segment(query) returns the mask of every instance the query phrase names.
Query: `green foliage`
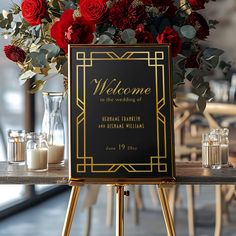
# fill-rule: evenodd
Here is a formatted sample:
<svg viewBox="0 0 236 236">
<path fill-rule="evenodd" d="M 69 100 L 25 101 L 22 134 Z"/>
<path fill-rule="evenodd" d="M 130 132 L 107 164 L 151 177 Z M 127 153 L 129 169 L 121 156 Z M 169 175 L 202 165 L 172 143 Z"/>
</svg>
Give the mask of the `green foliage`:
<svg viewBox="0 0 236 236">
<path fill-rule="evenodd" d="M 44 86 L 46 82 L 44 79 L 44 81 L 42 80 L 38 80 L 32 84 L 30 88 L 29 93 L 33 94 L 43 89 Z"/>
<path fill-rule="evenodd" d="M 131 29 L 125 29 L 121 34 L 121 39 L 127 44 L 135 44 L 137 43 L 137 39 L 135 37 L 135 31 Z"/>
<path fill-rule="evenodd" d="M 199 96 L 197 103 L 198 110 L 201 112 L 205 112 L 204 111 L 206 107 L 206 99 L 203 97 Z"/>
<path fill-rule="evenodd" d="M 189 25 L 185 25 L 180 28 L 180 33 L 181 31 L 182 36 L 188 39 L 193 39 L 196 35 L 196 30 L 193 26 Z"/>
<path fill-rule="evenodd" d="M 216 29 L 216 25 L 219 24 L 219 21 L 215 20 L 209 20 L 208 23 L 210 29 Z"/>
<path fill-rule="evenodd" d="M 51 38 L 50 30 L 53 24 L 60 18 L 62 13 L 67 9 L 74 9 L 74 17 L 79 17 L 81 13 L 78 8 L 79 0 L 47 0 L 47 16 L 42 20 L 42 24 L 31 27 L 22 17 L 20 5 L 13 3 L 9 11 L 3 10 L 0 14 L 0 27 L 2 30 L 2 35 L 7 38 L 10 37 L 12 44 L 21 48 L 26 52 L 26 59 L 24 63 L 17 63 L 22 71 L 19 80 L 21 85 L 28 80 L 37 75 L 42 78 L 32 84 L 30 92 L 33 93 L 42 89 L 48 78 L 54 74 L 60 73 L 66 77 L 68 76 L 67 66 L 67 56 L 56 44 L 55 40 Z M 207 101 L 212 99 L 214 95 L 210 90 L 209 85 L 203 78 L 210 73 L 218 66 L 222 70 L 225 76 L 231 67 L 230 62 L 219 60 L 224 51 L 214 48 L 204 48 L 197 37 L 198 26 L 187 25 L 186 20 L 188 16 L 182 7 L 175 12 L 175 16 L 171 17 L 165 15 L 168 7 L 164 10 L 153 6 L 145 6 L 146 15 L 144 18 L 143 27 L 144 31 L 148 31 L 152 35 L 156 44 L 156 36 L 161 33 L 168 26 L 172 27 L 178 34 L 181 39 L 183 47 L 179 55 L 173 59 L 173 83 L 174 93 L 180 85 L 184 84 L 186 79 L 191 82 L 194 92 L 199 96 L 198 103 L 199 110 L 203 111 Z M 112 21 L 107 20 L 96 24 L 96 28 L 94 44 L 117 44 L 121 43 L 130 44 L 136 44 L 137 40 L 135 30 L 135 26 L 133 29 L 129 28 L 122 30 L 112 25 Z M 196 62 L 193 63 L 195 67 L 199 64 L 199 68 L 187 68 L 186 63 L 187 59 L 194 60 L 197 53 Z M 219 22 L 216 20 L 209 20 L 208 24 L 211 29 L 215 29 Z M 107 0 L 108 9 L 112 7 L 116 0 Z M 171 40 L 171 35 L 167 38 Z"/>
</svg>

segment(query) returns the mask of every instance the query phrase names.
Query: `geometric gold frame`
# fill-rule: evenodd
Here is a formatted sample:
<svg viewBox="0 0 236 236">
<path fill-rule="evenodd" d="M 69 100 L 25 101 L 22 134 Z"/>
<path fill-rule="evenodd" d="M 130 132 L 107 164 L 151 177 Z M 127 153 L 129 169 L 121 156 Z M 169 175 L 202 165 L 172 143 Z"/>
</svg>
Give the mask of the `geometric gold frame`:
<svg viewBox="0 0 236 236">
<path fill-rule="evenodd" d="M 152 56 L 149 51 L 127 51 L 122 55 L 117 55 L 110 46 L 110 51 L 92 51 L 86 56 L 85 52 L 81 51 L 76 52 L 76 104 L 79 111 L 76 122 L 76 137 L 78 138 L 80 133 L 84 138 L 82 148 L 79 148 L 79 144 L 80 140 L 77 140 L 76 145 L 76 172 L 81 174 L 86 172 L 95 173 L 114 173 L 121 169 L 131 173 L 151 173 L 155 168 L 155 172 L 160 173 L 165 173 L 169 172 L 166 160 L 167 158 L 167 148 L 170 149 L 172 154 L 171 159 L 172 166 L 171 167 L 171 175 L 168 177 L 174 177 L 175 173 L 174 166 L 174 159 L 173 140 L 170 147 L 167 147 L 166 143 L 164 143 L 164 151 L 160 154 L 160 148 L 159 139 L 166 141 L 166 126 L 168 125 L 172 126 L 172 124 L 167 124 L 165 115 L 163 115 L 162 110 L 168 105 L 173 118 L 172 109 L 172 104 L 167 104 L 165 94 L 165 81 L 171 77 L 170 70 L 169 71 L 169 78 L 165 78 L 165 74 L 164 72 L 166 64 L 164 63 L 165 57 L 169 57 L 170 53 L 166 54 L 162 51 L 157 49 Z M 87 156 L 86 147 L 86 88 L 85 84 L 86 76 L 86 70 L 92 67 L 95 62 L 100 60 L 104 61 L 108 60 L 125 61 L 138 61 L 142 60 L 147 62 L 147 66 L 155 71 L 156 93 L 156 111 L 157 133 L 157 142 L 156 146 L 157 150 L 157 155 L 155 156 L 146 157 L 146 163 L 99 163 L 95 161 L 93 156 Z M 79 80 L 83 82 L 83 94 L 79 94 Z M 158 73 L 162 72 L 162 79 L 158 78 Z M 161 125 L 164 132 L 159 132 L 159 128 Z M 75 47 L 81 47 L 71 45 L 69 51 Z M 70 180 L 75 180 L 77 179 L 70 175 Z M 171 83 L 169 80 L 169 91 L 171 91 Z M 170 45 L 165 45 L 168 49 L 170 51 Z M 162 86 L 161 92 L 158 86 Z M 173 126 L 169 129 L 173 132 Z M 169 68 L 172 65 L 168 64 Z M 171 135 L 173 138 L 173 133 Z"/>
<path fill-rule="evenodd" d="M 66 216 L 63 229 L 62 236 L 69 236 L 77 202 L 80 191 L 80 181 L 86 182 L 103 183 L 110 183 L 115 184 L 117 189 L 116 192 L 116 236 L 124 236 L 124 184 L 134 184 L 149 183 L 160 184 L 157 188 L 167 231 L 167 236 L 175 236 L 175 230 L 166 194 L 161 184 L 174 182 L 175 180 L 173 136 L 173 119 L 169 123 L 170 133 L 171 145 L 167 147 L 164 143 L 164 155 L 161 155 L 158 140 L 157 143 L 157 156 L 153 157 L 154 156 L 149 157 L 149 163 L 110 163 L 104 164 L 98 163 L 94 163 L 93 158 L 86 155 L 86 142 L 83 142 L 82 156 L 79 148 L 77 139 L 76 144 L 77 173 L 85 173 L 89 166 L 91 173 L 113 173 L 122 168 L 128 172 L 152 172 L 153 168 L 157 167 L 158 172 L 164 173 L 168 174 L 163 178 L 143 179 L 129 179 L 97 180 L 92 180 L 75 178 L 71 175 L 72 163 L 71 155 L 69 160 L 70 172 L 70 184 L 73 185 L 71 193 Z M 83 73 L 83 83 L 87 77 L 85 75 L 87 67 L 91 67 L 96 60 L 143 60 L 147 61 L 149 67 L 153 67 L 155 71 L 156 91 L 156 115 L 157 127 L 162 124 L 164 127 L 164 133 L 157 131 L 157 135 L 162 134 L 165 141 L 166 139 L 166 127 L 167 123 L 165 117 L 162 113 L 162 109 L 167 105 L 165 97 L 164 74 L 164 70 L 165 64 L 160 62 L 166 57 L 163 53 L 157 51 L 154 56 L 145 51 L 138 53 L 134 51 L 127 52 L 120 56 L 112 51 L 102 53 L 104 58 L 96 57 L 98 53 L 92 51 L 87 59 L 84 54 L 77 53 L 76 57 L 76 61 L 81 63 L 76 65 L 76 106 L 80 111 L 76 120 L 76 138 L 79 139 L 79 133 L 82 126 L 83 140 L 86 141 L 86 87 L 84 83 L 82 98 L 79 96 L 78 83 L 79 70 L 82 69 Z M 71 149 L 71 98 L 70 89 L 71 84 L 69 71 L 69 129 L 70 155 L 72 154 Z M 162 71 L 162 92 L 158 93 L 158 85 L 160 85 L 160 81 L 157 82 L 157 72 L 160 68 Z M 170 116 L 173 117 L 172 105 L 172 98 L 171 94 L 172 88 L 170 80 L 168 89 L 170 98 L 169 107 Z M 166 152 L 167 148 L 171 150 L 171 172 L 167 169 L 168 167 L 166 161 L 167 157 Z M 69 48 L 69 59 L 70 57 L 71 48 L 79 46 L 77 45 L 71 45 Z M 170 46 L 168 44 L 168 57 L 170 57 Z M 171 78 L 171 72 L 169 68 L 168 73 L 169 78 Z M 168 63 L 169 63 L 168 68 L 172 67 L 169 58 Z M 71 65 L 69 63 L 69 70 L 71 69 Z"/>
</svg>

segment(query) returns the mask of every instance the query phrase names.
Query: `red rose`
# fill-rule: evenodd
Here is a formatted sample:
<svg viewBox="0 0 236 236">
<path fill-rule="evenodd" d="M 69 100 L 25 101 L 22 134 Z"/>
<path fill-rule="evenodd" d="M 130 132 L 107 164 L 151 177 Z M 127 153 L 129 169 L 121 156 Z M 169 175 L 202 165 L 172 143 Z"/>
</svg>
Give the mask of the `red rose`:
<svg viewBox="0 0 236 236">
<path fill-rule="evenodd" d="M 204 4 L 205 6 L 206 0 L 188 0 L 188 1 L 190 5 L 193 10 L 197 10 L 204 9 L 205 8 Z"/>
<path fill-rule="evenodd" d="M 107 0 L 81 0 L 79 4 L 81 14 L 86 20 L 95 22 L 96 23 L 102 22 L 104 19 L 107 12 L 108 8 L 106 4 Z"/>
<path fill-rule="evenodd" d="M 151 33 L 147 31 L 144 30 L 144 25 L 142 24 L 140 24 L 135 31 L 136 35 L 137 43 L 153 43 L 154 41 L 154 39 Z"/>
<path fill-rule="evenodd" d="M 188 17 L 186 21 L 187 23 L 195 27 L 196 31 L 197 31 L 196 36 L 199 39 L 204 40 L 208 35 L 209 37 L 209 26 L 207 22 L 206 21 L 203 16 L 196 12 L 192 12 Z"/>
<path fill-rule="evenodd" d="M 129 28 L 135 29 L 137 25 L 141 23 L 145 20 L 146 16 L 145 7 L 142 3 L 138 4 L 134 4 L 134 0 L 121 0 L 116 2 L 112 5 L 112 6 L 109 13 L 109 19 L 114 26 L 121 29 L 122 30 Z"/>
<path fill-rule="evenodd" d="M 175 57 L 176 57 L 179 52 L 180 52 L 182 47 L 182 43 L 181 39 L 178 34 L 175 30 L 168 26 L 167 26 L 161 34 L 160 32 L 157 36 L 157 42 L 160 44 L 166 43 L 170 43 L 172 47 L 172 56 Z"/>
<path fill-rule="evenodd" d="M 41 20 L 46 17 L 47 11 L 47 5 L 45 0 L 23 0 L 23 1 L 21 5 L 22 13 L 23 18 L 32 26 L 34 26 L 40 24 L 41 24 Z"/>
<path fill-rule="evenodd" d="M 73 15 L 74 11 L 72 10 L 66 10 L 61 16 L 60 20 L 54 23 L 54 24 L 51 29 L 51 34 L 52 38 L 56 41 L 57 45 L 67 53 L 68 49 L 68 44 L 89 44 L 93 42 L 94 37 L 93 33 L 95 32 L 95 24 L 89 21 L 87 21 L 82 17 L 74 18 Z"/>
<path fill-rule="evenodd" d="M 15 62 L 19 62 L 23 63 L 26 57 L 26 53 L 20 48 L 16 46 L 12 45 L 8 45 L 4 47 L 4 51 L 7 58 Z"/>
<path fill-rule="evenodd" d="M 200 65 L 199 60 L 199 52 L 195 52 L 194 54 L 193 52 L 191 56 L 190 54 L 190 56 L 186 58 L 185 63 L 185 68 L 199 68 Z"/>
</svg>

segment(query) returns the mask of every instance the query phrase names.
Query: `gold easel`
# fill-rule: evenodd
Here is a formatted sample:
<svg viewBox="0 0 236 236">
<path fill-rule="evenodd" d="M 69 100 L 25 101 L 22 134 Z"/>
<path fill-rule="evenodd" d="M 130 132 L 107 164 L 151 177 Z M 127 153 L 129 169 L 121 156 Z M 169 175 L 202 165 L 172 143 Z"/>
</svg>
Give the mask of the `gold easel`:
<svg viewBox="0 0 236 236">
<path fill-rule="evenodd" d="M 116 189 L 116 236 L 124 236 L 124 196 L 128 194 L 127 193 L 124 189 L 124 185 L 115 185 Z M 72 188 L 67 211 L 63 229 L 62 236 L 69 236 L 76 207 L 80 191 L 80 186 L 72 186 Z M 158 192 L 162 210 L 166 226 L 167 234 L 169 236 L 175 236 L 175 231 L 173 221 L 168 202 L 165 190 L 161 185 L 157 185 L 157 190 Z"/>
</svg>

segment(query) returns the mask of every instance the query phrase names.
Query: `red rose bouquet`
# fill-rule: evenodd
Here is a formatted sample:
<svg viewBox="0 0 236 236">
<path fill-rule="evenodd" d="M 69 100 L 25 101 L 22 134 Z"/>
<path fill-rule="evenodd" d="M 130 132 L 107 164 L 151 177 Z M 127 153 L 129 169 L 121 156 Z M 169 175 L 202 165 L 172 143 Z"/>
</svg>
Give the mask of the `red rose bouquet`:
<svg viewBox="0 0 236 236">
<path fill-rule="evenodd" d="M 209 0 L 181 0 L 177 1 L 169 0 L 68 0 L 22 0 L 21 6 L 14 4 L 11 9 L 0 14 L 0 26 L 3 30 L 2 34 L 6 37 L 10 36 L 12 39 L 12 45 L 5 46 L 4 50 L 7 57 L 18 64 L 22 70 L 19 80 L 23 83 L 37 74 L 41 75 L 33 86 L 34 91 L 41 89 L 47 80 L 47 75 L 54 73 L 59 73 L 63 74 L 65 79 L 67 78 L 67 71 L 65 70 L 67 62 L 67 50 L 68 44 L 125 44 L 148 43 L 157 44 L 168 43 L 172 45 L 173 68 L 173 80 L 174 90 L 187 79 L 191 81 L 195 92 L 202 99 L 208 100 L 213 97 L 208 84 L 204 80 L 204 76 L 216 68 L 219 63 L 219 58 L 223 51 L 215 48 L 204 48 L 200 42 L 207 39 L 210 33 L 210 29 L 215 27 L 218 22 L 214 20 L 207 21 L 197 10 L 204 9 Z M 229 67 L 228 63 L 223 63 L 224 66 Z"/>
</svg>

